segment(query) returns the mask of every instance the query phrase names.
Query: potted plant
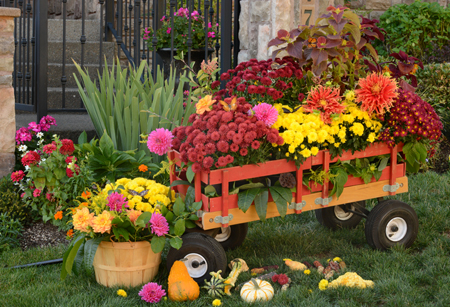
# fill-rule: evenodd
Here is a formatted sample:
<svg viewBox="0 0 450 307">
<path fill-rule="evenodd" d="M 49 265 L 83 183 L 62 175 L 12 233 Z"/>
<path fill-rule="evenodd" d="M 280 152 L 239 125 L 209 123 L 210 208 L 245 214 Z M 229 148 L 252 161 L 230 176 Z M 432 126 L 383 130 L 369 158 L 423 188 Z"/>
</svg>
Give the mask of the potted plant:
<svg viewBox="0 0 450 307">
<path fill-rule="evenodd" d="M 86 191 L 82 196 L 78 207 L 69 209 L 75 231 L 73 238 L 64 256 L 61 278 L 65 279 L 72 271 L 78 275 L 84 266 L 89 274 L 93 265 L 97 282 L 108 287 L 118 286 L 133 287 L 150 281 L 156 276 L 161 259 L 161 253 L 164 247 L 166 238 L 170 238 L 170 245 L 178 250 L 182 244 L 181 236 L 184 232 L 186 227 L 191 228 L 195 227 L 194 221 L 198 217 L 191 213 L 199 209 L 199 204 L 192 204 L 187 210 L 184 202 L 169 188 L 152 180 L 139 177 L 134 179 L 123 178 L 109 184 L 104 189 L 96 188 L 97 192 Z"/>
<path fill-rule="evenodd" d="M 171 52 L 172 48 L 177 55 L 183 54 L 187 58 L 188 50 L 187 42 L 189 37 L 189 22 L 191 19 L 191 37 L 192 41 L 191 52 L 191 60 L 195 62 L 194 69 L 197 72 L 200 68 L 200 64 L 205 58 L 205 40 L 206 42 L 205 23 L 203 19 L 197 11 L 189 12 L 188 8 L 181 7 L 177 12 L 175 12 L 173 17 L 165 16 L 161 17 L 162 25 L 155 31 L 150 27 L 143 29 L 143 39 L 147 42 L 149 49 L 153 51 L 155 47 L 157 52 L 161 57 L 164 64 L 164 72 L 165 76 L 169 76 L 169 69 L 171 62 Z M 213 26 L 210 22 L 208 25 L 208 55 L 214 51 L 213 46 L 218 37 L 218 33 L 213 30 Z M 175 59 L 175 66 L 179 72 L 184 68 L 184 62 Z M 154 35 L 157 39 L 156 46 L 153 45 L 153 41 Z M 173 47 L 171 43 L 172 33 L 174 34 L 174 38 Z M 173 29 L 172 26 L 172 17 L 173 19 Z"/>
</svg>

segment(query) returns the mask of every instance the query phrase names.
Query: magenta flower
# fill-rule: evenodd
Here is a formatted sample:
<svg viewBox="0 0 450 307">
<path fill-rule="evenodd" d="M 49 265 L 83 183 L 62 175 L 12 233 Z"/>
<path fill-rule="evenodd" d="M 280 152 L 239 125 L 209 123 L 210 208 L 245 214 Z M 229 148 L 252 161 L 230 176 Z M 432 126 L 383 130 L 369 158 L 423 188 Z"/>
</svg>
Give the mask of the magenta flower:
<svg viewBox="0 0 450 307">
<path fill-rule="evenodd" d="M 126 201 L 126 197 L 119 193 L 115 192 L 114 192 L 110 194 L 107 199 L 108 201 L 107 206 L 111 207 L 110 208 L 110 211 L 122 212 L 123 208 L 124 207 L 129 208 L 128 203 L 128 201 Z"/>
<path fill-rule="evenodd" d="M 150 282 L 143 286 L 143 287 L 139 293 L 138 293 L 142 300 L 143 300 L 149 303 L 158 303 L 166 294 L 165 290 L 161 286 L 156 283 L 152 282 Z"/>
<path fill-rule="evenodd" d="M 41 131 L 48 131 L 52 125 L 55 125 L 56 127 L 56 120 L 51 116 L 47 115 L 47 116 L 42 117 L 39 124 L 41 128 Z"/>
<path fill-rule="evenodd" d="M 262 103 L 253 107 L 253 111 L 255 115 L 258 120 L 264 122 L 266 126 L 270 127 L 277 121 L 278 115 L 278 111 L 271 105 L 266 103 Z"/>
<path fill-rule="evenodd" d="M 33 196 L 35 197 L 39 197 L 41 193 L 41 190 L 37 189 L 36 188 L 33 192 Z"/>
<path fill-rule="evenodd" d="M 150 151 L 159 155 L 163 155 L 167 153 L 170 149 L 172 146 L 172 140 L 174 136 L 173 135 L 170 131 L 164 128 L 160 128 L 153 131 L 152 131 L 148 137 L 147 145 Z"/>
<path fill-rule="evenodd" d="M 16 136 L 15 138 L 18 145 L 26 141 L 31 141 L 32 139 L 32 134 L 29 128 L 23 127 L 16 131 Z"/>
<path fill-rule="evenodd" d="M 163 16 L 160 20 L 160 21 L 164 21 L 166 16 Z"/>
<path fill-rule="evenodd" d="M 14 182 L 18 182 L 24 178 L 25 177 L 25 173 L 21 170 L 19 171 L 13 172 L 11 175 L 11 180 Z"/>
<path fill-rule="evenodd" d="M 215 38 L 215 32 L 208 32 L 208 38 Z"/>
<path fill-rule="evenodd" d="M 41 132 L 41 126 L 35 122 L 30 122 L 28 126 L 29 129 L 37 133 L 40 132 Z"/>
<path fill-rule="evenodd" d="M 169 225 L 165 217 L 163 216 L 159 213 L 153 213 L 149 222 L 150 222 L 151 226 L 151 232 L 155 234 L 160 237 L 166 235 L 169 231 Z"/>
<path fill-rule="evenodd" d="M 168 28 L 168 30 L 166 31 L 169 35 L 171 32 L 171 28 Z"/>
</svg>

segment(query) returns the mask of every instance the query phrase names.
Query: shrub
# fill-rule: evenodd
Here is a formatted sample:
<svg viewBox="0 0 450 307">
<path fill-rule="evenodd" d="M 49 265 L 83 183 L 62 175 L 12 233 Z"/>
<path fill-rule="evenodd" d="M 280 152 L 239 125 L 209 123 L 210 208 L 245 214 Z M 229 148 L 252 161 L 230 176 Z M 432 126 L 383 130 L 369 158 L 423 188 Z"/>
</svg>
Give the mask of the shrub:
<svg viewBox="0 0 450 307">
<path fill-rule="evenodd" d="M 418 86 L 418 92 L 421 97 L 432 105 L 442 120 L 444 126 L 443 133 L 450 141 L 450 88 L 448 85 L 448 80 L 450 80 L 450 63 L 446 64 L 431 64 L 424 66 L 424 70 L 417 70 Z"/>
<path fill-rule="evenodd" d="M 418 58 L 423 59 L 427 56 L 434 55 L 433 46 L 434 45 L 441 49 L 449 43 L 450 37 L 450 9 L 441 7 L 438 3 L 431 3 L 416 1 L 409 5 L 405 4 L 401 4 L 390 7 L 380 18 L 379 27 L 384 28 L 387 33 L 384 46 L 379 42 L 378 50 L 381 55 L 386 55 L 392 52 L 398 52 L 402 50 L 409 54 Z"/>
<path fill-rule="evenodd" d="M 21 236 L 21 232 L 23 228 L 22 224 L 18 220 L 12 219 L 7 213 L 2 213 L 0 216 L 0 253 L 5 250 L 8 250 L 15 247 L 19 247 L 19 237 Z"/>
<path fill-rule="evenodd" d="M 12 176 L 8 175 L 0 179 L 0 214 L 4 213 L 9 215 L 12 219 L 16 219 L 25 224 L 31 220 L 30 209 L 25 202 L 23 202 L 20 196 L 20 192 L 18 186 L 15 186 L 10 177 Z"/>
</svg>

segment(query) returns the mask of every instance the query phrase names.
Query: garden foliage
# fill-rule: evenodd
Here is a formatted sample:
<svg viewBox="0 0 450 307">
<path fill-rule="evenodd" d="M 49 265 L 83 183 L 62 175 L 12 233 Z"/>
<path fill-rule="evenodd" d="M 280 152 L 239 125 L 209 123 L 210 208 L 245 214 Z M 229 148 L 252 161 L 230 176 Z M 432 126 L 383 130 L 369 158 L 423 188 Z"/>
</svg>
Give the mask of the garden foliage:
<svg viewBox="0 0 450 307">
<path fill-rule="evenodd" d="M 8 250 L 15 247 L 19 246 L 19 237 L 21 236 L 21 232 L 23 227 L 21 223 L 17 220 L 13 219 L 7 213 L 2 213 L 0 216 L 0 253 L 5 250 Z"/>
<path fill-rule="evenodd" d="M 380 18 L 379 26 L 385 29 L 386 33 L 386 39 L 383 46 L 379 40 L 378 50 L 381 55 L 385 55 L 402 50 L 414 57 L 424 60 L 426 56 L 434 56 L 439 55 L 437 51 L 449 45 L 450 39 L 450 9 L 442 7 L 438 2 L 428 2 L 416 1 L 411 4 L 400 4 L 390 7 Z"/>
<path fill-rule="evenodd" d="M 0 179 L 0 214 L 4 213 L 8 215 L 11 219 L 16 219 L 23 224 L 30 222 L 31 218 L 30 209 L 25 202 L 23 202 L 20 196 L 20 191 L 18 186 L 14 184 L 9 175 L 8 175 Z"/>
<path fill-rule="evenodd" d="M 178 89 L 175 88 L 176 74 L 172 72 L 168 79 L 164 80 L 164 74 L 158 69 L 156 83 L 148 72 L 149 68 L 146 61 L 142 61 L 138 68 L 129 67 L 122 70 L 119 61 L 110 68 L 106 62 L 103 72 L 99 77 L 99 89 L 97 85 L 97 80 L 94 80 L 76 64 L 81 80 L 75 76 L 78 86 L 80 95 L 95 127 L 98 136 L 101 137 L 105 131 L 111 138 L 115 149 L 122 151 L 145 149 L 145 145 L 139 143 L 140 134 L 146 134 L 160 127 L 172 129 L 177 125 L 186 124 L 188 117 L 194 109 L 188 96 L 186 111 L 183 107 L 185 100 L 183 94 L 183 86 L 184 82 L 180 81 Z M 158 162 L 162 159 L 154 154 L 154 161 Z"/>
</svg>

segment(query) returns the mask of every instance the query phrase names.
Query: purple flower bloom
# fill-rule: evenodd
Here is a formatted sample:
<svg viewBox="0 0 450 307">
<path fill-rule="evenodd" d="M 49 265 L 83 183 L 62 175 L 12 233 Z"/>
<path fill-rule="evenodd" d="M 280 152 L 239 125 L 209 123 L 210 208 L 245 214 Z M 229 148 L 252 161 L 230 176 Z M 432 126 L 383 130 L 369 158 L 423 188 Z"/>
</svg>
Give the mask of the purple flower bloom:
<svg viewBox="0 0 450 307">
<path fill-rule="evenodd" d="M 266 103 L 262 103 L 253 107 L 253 111 L 255 115 L 258 120 L 263 122 L 267 125 L 266 126 L 270 127 L 277 121 L 278 115 L 278 111 L 271 105 Z"/>
<path fill-rule="evenodd" d="M 160 128 L 151 132 L 148 138 L 147 145 L 150 151 L 159 155 L 163 155 L 167 153 L 172 146 L 173 134 L 168 130 L 164 128 Z"/>
<path fill-rule="evenodd" d="M 169 232 L 169 226 L 167 221 L 166 218 L 159 213 L 153 213 L 150 220 L 151 228 L 151 232 L 157 235 L 158 236 L 163 236 Z"/>
<path fill-rule="evenodd" d="M 156 283 L 152 282 L 150 282 L 143 286 L 143 287 L 139 293 L 138 293 L 142 300 L 143 300 L 149 303 L 158 303 L 166 294 L 165 290 L 161 286 Z"/>
<path fill-rule="evenodd" d="M 111 207 L 110 208 L 110 211 L 122 212 L 123 208 L 124 207 L 129 208 L 128 203 L 128 201 L 126 201 L 126 197 L 119 193 L 115 192 L 114 192 L 110 194 L 107 199 L 108 201 L 107 206 Z"/>
</svg>

